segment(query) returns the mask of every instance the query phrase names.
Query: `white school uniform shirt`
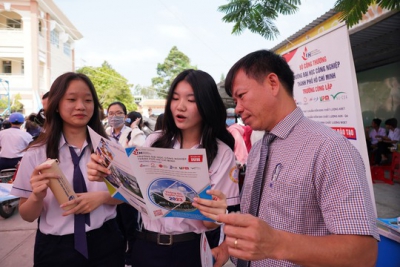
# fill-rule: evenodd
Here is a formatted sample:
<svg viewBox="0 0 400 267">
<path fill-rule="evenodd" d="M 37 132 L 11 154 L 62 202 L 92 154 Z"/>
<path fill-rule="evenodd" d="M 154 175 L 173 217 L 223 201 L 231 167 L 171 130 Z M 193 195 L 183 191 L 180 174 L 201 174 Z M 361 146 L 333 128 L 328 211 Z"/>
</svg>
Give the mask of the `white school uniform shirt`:
<svg viewBox="0 0 400 267">
<path fill-rule="evenodd" d="M 235 157 L 234 153 L 226 144 L 219 140 L 218 140 L 218 152 L 209 170 L 211 188 L 222 191 L 226 195 L 227 201 L 227 205 L 231 206 L 239 204 L 238 172 L 235 161 Z M 151 220 L 147 215 L 142 213 L 142 217 L 144 228 L 147 230 L 164 234 L 171 234 L 173 235 L 191 232 L 200 233 L 208 231 L 208 228 L 204 226 L 202 220 L 197 220 L 181 218 L 170 218 L 172 217 L 155 219 Z M 150 147 L 160 136 L 160 132 L 154 132 L 147 137 L 144 147 Z M 176 149 L 180 149 L 180 143 L 176 141 L 173 148 Z M 199 144 L 192 148 L 198 148 Z"/>
<path fill-rule="evenodd" d="M 70 234 L 74 233 L 74 215 L 62 216 L 63 211 L 49 187 L 43 203 L 43 208 L 40 217 L 39 229 L 43 234 L 62 235 Z M 30 184 L 30 178 L 34 168 L 42 163 L 46 161 L 46 146 L 32 147 L 25 153 L 18 170 L 17 176 L 13 184 L 11 194 L 24 198 L 28 198 L 32 192 L 32 188 Z M 85 225 L 87 231 L 100 228 L 104 222 L 116 217 L 116 205 L 111 205 L 103 204 L 90 213 L 90 226 Z M 59 167 L 72 186 L 73 182 L 73 174 L 74 168 L 68 144 L 62 135 L 59 146 Z M 87 190 L 88 192 L 99 191 L 108 191 L 105 183 L 101 182 L 92 182 L 87 179 L 87 164 L 90 160 L 91 150 L 87 147 L 79 163 L 80 168 L 85 179 Z M 82 151 L 74 146 L 78 157 Z M 83 147 L 88 146 L 85 140 Z"/>
<path fill-rule="evenodd" d="M 124 131 L 122 132 L 120 137 L 119 142 L 124 148 L 129 147 L 139 147 L 144 145 L 146 138 L 146 136 L 143 131 L 136 127 L 132 129 L 128 127 L 127 128 L 131 129 L 128 131 Z M 129 133 L 131 133 L 130 140 L 127 139 L 127 137 Z"/>
<path fill-rule="evenodd" d="M 399 142 L 400 138 L 400 129 L 398 128 L 393 129 L 395 130 L 389 130 L 388 137 L 389 138 L 393 141 L 397 141 L 398 142 L 391 145 L 395 148 L 397 148 L 397 143 Z"/>
<path fill-rule="evenodd" d="M 376 135 L 385 136 L 386 136 L 386 132 L 385 128 L 381 127 L 380 126 L 377 132 L 376 129 L 372 128 L 372 129 L 369 134 L 369 136 L 371 140 L 371 144 L 376 144 L 380 141 L 376 138 Z"/>
<path fill-rule="evenodd" d="M 146 136 L 143 131 L 138 128 L 138 127 L 133 129 L 125 125 L 124 125 L 121 130 L 121 134 L 118 142 L 125 148 L 135 146 L 142 146 L 145 142 Z M 112 140 L 116 140 L 116 139 L 112 137 L 113 129 L 112 127 L 107 127 L 106 132 L 110 137 Z M 128 142 L 127 137 L 130 132 L 131 132 L 131 138 Z"/>
<path fill-rule="evenodd" d="M 11 127 L 11 128 L 0 131 L 0 146 L 1 148 L 0 153 L 0 157 L 5 158 L 18 158 L 23 156 L 25 152 L 21 152 L 29 145 L 29 143 L 33 140 L 30 134 L 22 130 L 18 127 Z"/>
</svg>

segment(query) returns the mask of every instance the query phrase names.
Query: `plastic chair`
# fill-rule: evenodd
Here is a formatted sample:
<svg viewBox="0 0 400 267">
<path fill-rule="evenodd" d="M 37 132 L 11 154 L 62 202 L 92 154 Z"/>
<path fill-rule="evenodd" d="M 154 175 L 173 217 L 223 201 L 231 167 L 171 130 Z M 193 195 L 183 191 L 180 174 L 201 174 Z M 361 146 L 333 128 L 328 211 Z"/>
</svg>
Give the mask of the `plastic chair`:
<svg viewBox="0 0 400 267">
<path fill-rule="evenodd" d="M 381 181 L 385 183 L 393 185 L 396 178 L 396 180 L 400 179 L 400 153 L 398 152 L 392 152 L 392 160 L 391 165 L 383 166 L 372 166 L 371 169 L 371 173 L 373 184 L 377 181 Z M 385 176 L 386 171 L 387 172 L 389 173 L 389 177 L 387 179 Z"/>
</svg>

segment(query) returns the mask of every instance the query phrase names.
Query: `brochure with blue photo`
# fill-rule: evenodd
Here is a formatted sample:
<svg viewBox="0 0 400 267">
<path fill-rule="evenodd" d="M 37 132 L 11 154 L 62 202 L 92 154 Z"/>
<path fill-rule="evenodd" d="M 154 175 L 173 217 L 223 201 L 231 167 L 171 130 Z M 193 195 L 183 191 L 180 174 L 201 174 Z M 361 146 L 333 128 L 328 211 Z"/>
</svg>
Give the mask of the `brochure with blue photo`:
<svg viewBox="0 0 400 267">
<path fill-rule="evenodd" d="M 101 157 L 103 166 L 110 170 L 111 174 L 106 177 L 105 181 L 112 197 L 119 199 L 133 206 L 139 211 L 153 219 L 164 217 L 177 217 L 213 221 L 201 214 L 199 210 L 192 205 L 194 197 L 198 197 L 211 200 L 213 196 L 206 194 L 207 190 L 211 189 L 205 149 L 170 149 L 146 147 L 129 148 L 125 149 L 118 143 L 104 138 L 88 127 L 93 147 L 97 154 Z"/>
</svg>

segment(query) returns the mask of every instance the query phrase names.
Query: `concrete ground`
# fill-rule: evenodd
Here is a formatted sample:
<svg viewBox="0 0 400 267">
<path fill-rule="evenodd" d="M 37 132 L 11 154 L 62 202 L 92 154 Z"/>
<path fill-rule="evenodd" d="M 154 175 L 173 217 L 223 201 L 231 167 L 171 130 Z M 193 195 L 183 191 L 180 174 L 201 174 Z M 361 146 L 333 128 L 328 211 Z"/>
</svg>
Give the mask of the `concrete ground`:
<svg viewBox="0 0 400 267">
<path fill-rule="evenodd" d="M 7 219 L 0 217 L 0 267 L 33 266 L 33 247 L 35 238 L 35 234 L 37 226 L 37 222 L 30 223 L 23 221 L 16 211 L 14 215 Z M 374 184 L 374 188 L 378 217 L 383 218 L 390 218 L 400 216 L 400 183 L 395 183 L 394 185 L 390 185 L 382 183 Z M 234 265 L 229 261 L 224 267 L 233 267 Z"/>
</svg>

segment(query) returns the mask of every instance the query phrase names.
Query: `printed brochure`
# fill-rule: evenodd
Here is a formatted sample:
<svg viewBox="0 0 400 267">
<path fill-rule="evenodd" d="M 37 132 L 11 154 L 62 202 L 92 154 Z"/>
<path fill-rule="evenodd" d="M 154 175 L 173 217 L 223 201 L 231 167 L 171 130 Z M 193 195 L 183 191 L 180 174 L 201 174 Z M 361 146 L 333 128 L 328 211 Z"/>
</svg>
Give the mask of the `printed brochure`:
<svg viewBox="0 0 400 267">
<path fill-rule="evenodd" d="M 146 147 L 133 147 L 125 149 L 118 143 L 104 138 L 88 127 L 93 147 L 97 154 L 101 156 L 104 166 L 111 170 L 111 174 L 106 177 L 105 181 L 111 196 L 128 203 L 141 212 L 146 214 L 152 219 L 164 217 L 177 217 L 213 221 L 201 214 L 199 210 L 192 205 L 194 197 L 213 199 L 210 195 L 206 194 L 206 190 L 211 189 L 206 156 L 204 149 L 170 149 Z"/>
<path fill-rule="evenodd" d="M 391 239 L 400 243 L 400 217 L 396 217 L 398 218 L 378 218 L 377 220 L 377 224 L 379 232 L 379 234 Z"/>
</svg>

